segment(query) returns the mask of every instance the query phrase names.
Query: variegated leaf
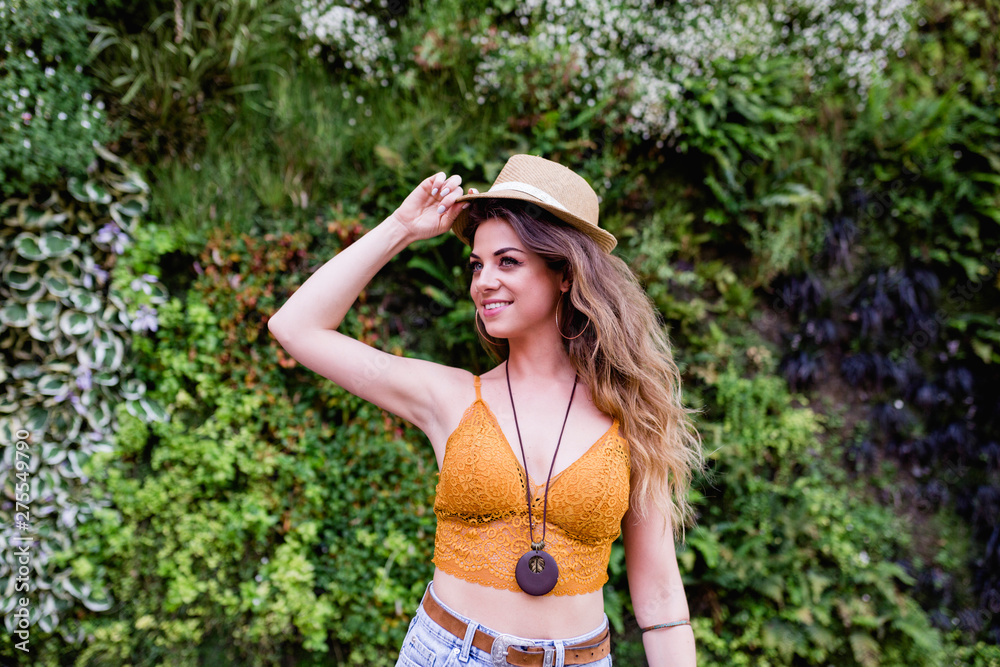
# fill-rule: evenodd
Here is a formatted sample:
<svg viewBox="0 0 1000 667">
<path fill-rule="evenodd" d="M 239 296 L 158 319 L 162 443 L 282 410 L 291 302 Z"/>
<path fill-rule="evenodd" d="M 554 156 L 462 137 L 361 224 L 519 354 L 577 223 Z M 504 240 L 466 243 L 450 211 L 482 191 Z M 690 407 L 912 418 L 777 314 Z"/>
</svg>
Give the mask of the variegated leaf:
<svg viewBox="0 0 1000 667">
<path fill-rule="evenodd" d="M 47 465 L 54 466 L 60 463 L 65 458 L 66 454 L 65 449 L 56 443 L 47 442 L 42 444 L 40 449 L 43 462 Z"/>
<path fill-rule="evenodd" d="M 39 246 L 47 258 L 60 258 L 68 256 L 78 248 L 80 244 L 79 238 L 72 236 L 68 236 L 57 231 L 48 231 L 39 238 Z"/>
<path fill-rule="evenodd" d="M 58 433 L 63 440 L 70 441 L 78 437 L 84 423 L 83 417 L 74 409 L 63 402 L 61 409 L 51 411 L 51 426 L 50 431 L 53 433 Z"/>
<path fill-rule="evenodd" d="M 28 332 L 34 340 L 42 342 L 49 343 L 59 338 L 60 334 L 58 324 L 56 320 L 34 320 L 28 327 Z"/>
<path fill-rule="evenodd" d="M 7 327 L 16 327 L 21 328 L 26 327 L 30 324 L 31 320 L 29 309 L 26 305 L 19 303 L 11 303 L 0 309 L 0 323 Z"/>
<path fill-rule="evenodd" d="M 104 371 L 94 372 L 91 378 L 92 383 L 106 387 L 115 387 L 119 382 L 119 376 L 115 373 Z"/>
<path fill-rule="evenodd" d="M 19 364 L 13 368 L 13 376 L 17 379 L 26 379 L 38 377 L 42 374 L 43 368 L 40 364 L 32 362 Z"/>
<path fill-rule="evenodd" d="M 60 357 L 67 357 L 74 354 L 78 348 L 78 343 L 74 339 L 66 337 L 58 337 L 53 342 L 53 350 L 56 355 Z"/>
<path fill-rule="evenodd" d="M 113 419 L 113 410 L 109 404 L 105 401 L 99 401 L 88 410 L 85 416 L 90 425 L 94 430 L 103 431 L 109 427 Z"/>
<path fill-rule="evenodd" d="M 136 378 L 129 378 L 123 382 L 120 390 L 122 398 L 129 400 L 136 400 L 143 396 L 146 390 L 145 384 Z"/>
<path fill-rule="evenodd" d="M 26 292 L 30 290 L 39 283 L 39 276 L 37 270 L 37 264 L 33 263 L 26 266 L 15 262 L 6 266 L 3 272 L 3 279 L 9 288 L 17 292 Z"/>
<path fill-rule="evenodd" d="M 80 258 L 76 255 L 72 254 L 66 257 L 61 258 L 54 264 L 54 270 L 66 277 L 75 284 L 79 284 L 84 272 L 80 262 Z M 87 259 L 93 262 L 89 257 Z"/>
<path fill-rule="evenodd" d="M 40 280 L 32 280 L 30 285 L 22 287 L 15 288 L 16 296 L 17 301 L 28 302 L 42 298 L 48 292 Z"/>
<path fill-rule="evenodd" d="M 59 320 L 60 327 L 65 335 L 75 336 L 79 338 L 85 337 L 93 333 L 95 326 L 93 318 L 83 313 L 72 311 L 68 311 L 63 313 Z"/>
<path fill-rule="evenodd" d="M 75 388 L 71 378 L 64 374 L 51 374 L 47 373 L 37 380 L 36 387 L 37 392 L 47 396 L 60 396 L 70 391 Z"/>
<path fill-rule="evenodd" d="M 100 311 L 102 304 L 97 295 L 86 290 L 77 288 L 71 290 L 69 297 L 72 304 L 79 310 L 87 314 L 94 314 Z"/>
<path fill-rule="evenodd" d="M 62 298 L 67 297 L 70 292 L 70 282 L 64 277 L 50 272 L 41 279 L 49 293 L 57 297 Z"/>
<path fill-rule="evenodd" d="M 22 257 L 31 261 L 38 261 L 46 259 L 48 256 L 40 245 L 39 237 L 33 233 L 29 232 L 23 232 L 14 238 L 13 249 Z"/>
<path fill-rule="evenodd" d="M 32 321 L 56 321 L 62 309 L 62 305 L 58 300 L 52 299 L 46 299 L 33 302 L 28 305 L 29 316 Z"/>
<path fill-rule="evenodd" d="M 127 401 L 126 406 L 129 413 L 147 423 L 157 421 L 168 421 L 169 415 L 163 407 L 158 403 L 148 398 L 144 397 L 136 401 Z"/>
</svg>

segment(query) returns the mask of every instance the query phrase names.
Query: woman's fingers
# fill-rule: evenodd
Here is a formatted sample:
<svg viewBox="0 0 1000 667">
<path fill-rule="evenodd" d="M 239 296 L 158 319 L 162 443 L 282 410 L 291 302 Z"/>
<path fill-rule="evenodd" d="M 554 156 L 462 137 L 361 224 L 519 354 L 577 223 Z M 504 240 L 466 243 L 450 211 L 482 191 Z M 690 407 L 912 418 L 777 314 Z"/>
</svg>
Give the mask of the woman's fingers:
<svg viewBox="0 0 1000 667">
<path fill-rule="evenodd" d="M 443 172 L 439 172 L 430 178 L 430 191 L 432 196 L 444 197 L 451 191 L 453 191 L 461 182 L 461 176 L 456 174 L 449 177 Z"/>
<path fill-rule="evenodd" d="M 447 178 L 447 175 L 443 172 L 439 172 L 428 178 L 428 188 L 430 191 L 431 196 L 436 196 L 440 190 L 443 183 Z"/>
<path fill-rule="evenodd" d="M 437 212 L 439 215 L 449 208 L 462 193 L 461 185 L 462 180 L 460 175 L 456 174 L 449 177 L 442 173 L 435 175 L 431 185 L 431 196 L 438 201 Z"/>
<path fill-rule="evenodd" d="M 451 189 L 450 185 L 446 185 L 443 189 L 444 196 L 437 209 L 438 214 L 442 213 L 453 205 L 458 197 L 462 196 L 463 192 L 461 186 L 456 184 L 453 190 Z"/>
</svg>

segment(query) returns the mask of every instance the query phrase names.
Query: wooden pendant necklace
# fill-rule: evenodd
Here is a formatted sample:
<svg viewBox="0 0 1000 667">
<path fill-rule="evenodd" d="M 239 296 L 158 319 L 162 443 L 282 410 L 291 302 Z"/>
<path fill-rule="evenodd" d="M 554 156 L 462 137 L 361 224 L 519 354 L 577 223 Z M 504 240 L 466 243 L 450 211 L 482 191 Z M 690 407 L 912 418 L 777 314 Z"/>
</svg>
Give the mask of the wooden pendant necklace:
<svg viewBox="0 0 1000 667">
<path fill-rule="evenodd" d="M 524 466 L 526 492 L 528 507 L 529 529 L 531 549 L 520 558 L 515 569 L 515 578 L 520 588 L 529 595 L 540 596 L 549 593 L 554 587 L 558 579 L 558 567 L 553 557 L 544 551 L 545 545 L 548 489 L 557 454 L 565 428 L 578 381 L 578 375 L 574 379 L 574 384 L 547 478 L 544 492 L 542 538 L 540 542 L 534 542 L 531 485 L 528 475 L 525 452 L 521 438 L 510 382 L 508 361 L 505 366 L 508 389 Z"/>
</svg>

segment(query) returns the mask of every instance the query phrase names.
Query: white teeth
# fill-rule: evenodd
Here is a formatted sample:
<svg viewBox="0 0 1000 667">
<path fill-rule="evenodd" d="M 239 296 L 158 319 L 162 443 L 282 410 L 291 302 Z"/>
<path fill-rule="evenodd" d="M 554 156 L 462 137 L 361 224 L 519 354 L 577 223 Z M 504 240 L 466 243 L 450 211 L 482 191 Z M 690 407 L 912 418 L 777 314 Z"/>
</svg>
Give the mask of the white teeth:
<svg viewBox="0 0 1000 667">
<path fill-rule="evenodd" d="M 485 310 L 490 310 L 505 306 L 512 302 L 493 302 L 495 303 L 486 304 L 484 307 Z"/>
</svg>

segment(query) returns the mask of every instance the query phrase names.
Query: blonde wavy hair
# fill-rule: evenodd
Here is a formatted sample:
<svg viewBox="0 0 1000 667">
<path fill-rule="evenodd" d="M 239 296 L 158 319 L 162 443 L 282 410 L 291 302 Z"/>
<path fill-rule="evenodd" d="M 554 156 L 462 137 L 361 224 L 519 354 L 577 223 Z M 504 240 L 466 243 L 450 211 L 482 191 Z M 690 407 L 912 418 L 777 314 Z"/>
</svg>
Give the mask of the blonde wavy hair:
<svg viewBox="0 0 1000 667">
<path fill-rule="evenodd" d="M 469 208 L 468 239 L 473 239 L 478 225 L 491 217 L 506 220 L 529 249 L 540 255 L 551 268 L 568 276 L 572 287 L 562 299 L 557 312 L 564 345 L 579 376 L 590 387 L 596 407 L 619 420 L 630 449 L 632 472 L 630 505 L 641 518 L 652 508 L 657 508 L 670 523 L 675 536 L 694 522 L 694 511 L 687 497 L 695 470 L 704 467 L 701 438 L 689 415 L 700 412 L 682 405 L 680 374 L 656 309 L 625 262 L 601 250 L 593 239 L 531 203 L 482 199 L 473 202 Z M 509 356 L 507 341 L 483 335 L 484 326 L 477 313 L 477 333 L 485 348 L 499 363 Z"/>
</svg>

